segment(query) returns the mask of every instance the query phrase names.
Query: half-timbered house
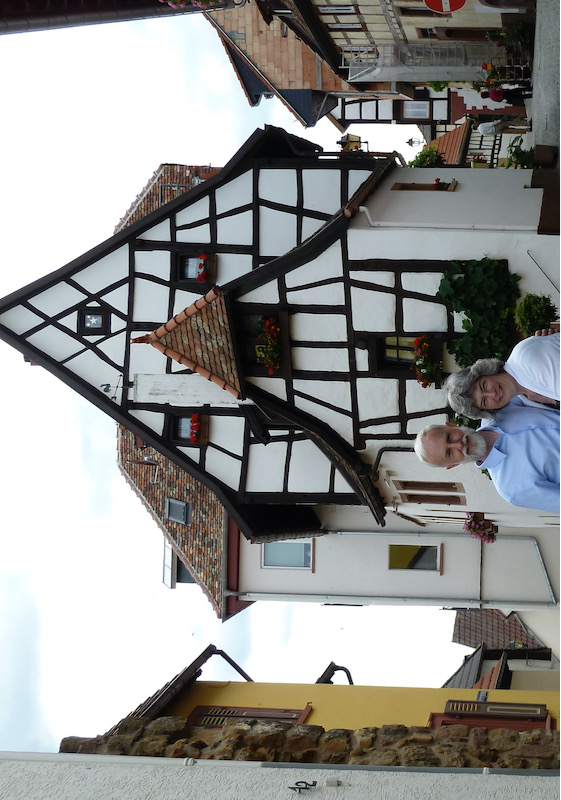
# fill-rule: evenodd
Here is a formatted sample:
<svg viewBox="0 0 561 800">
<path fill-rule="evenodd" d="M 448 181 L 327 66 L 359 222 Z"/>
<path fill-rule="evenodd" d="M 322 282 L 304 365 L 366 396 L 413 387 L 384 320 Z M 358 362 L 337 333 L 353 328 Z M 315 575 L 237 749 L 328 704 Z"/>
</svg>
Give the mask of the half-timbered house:
<svg viewBox="0 0 561 800">
<path fill-rule="evenodd" d="M 428 421 L 444 421 L 447 411 L 441 390 L 419 386 L 409 366 L 414 337 L 426 333 L 437 350 L 461 329 L 461 321 L 435 296 L 444 267 L 453 259 L 496 257 L 522 276 L 521 288 L 551 293 L 550 278 L 558 261 L 558 239 L 538 234 L 544 189 L 529 188 L 531 175 L 520 170 L 446 170 L 449 191 L 433 191 L 440 170 L 401 168 L 395 154 L 375 157 L 358 153 L 324 157 L 317 146 L 272 127 L 255 133 L 220 173 L 127 228 L 61 269 L 10 295 L 0 302 L 0 335 L 34 362 L 38 362 L 214 491 L 249 542 L 266 543 L 333 532 L 351 534 L 359 582 L 339 589 L 339 598 L 365 594 L 375 564 L 396 597 L 457 598 L 465 555 L 460 553 L 436 592 L 433 579 L 444 572 L 443 541 L 436 534 L 457 534 L 466 510 L 479 511 L 525 538 L 496 549 L 497 567 L 508 552 L 513 563 L 503 594 L 485 590 L 488 601 L 511 600 L 514 585 L 523 601 L 534 602 L 531 591 L 519 593 L 519 570 L 532 569 L 541 581 L 538 602 L 555 605 L 555 589 L 543 574 L 531 535 L 558 524 L 557 516 L 508 506 L 476 467 L 458 467 L 453 481 L 420 464 L 410 450 L 415 433 Z M 329 570 L 309 591 L 312 600 L 329 594 L 330 574 L 339 571 L 346 552 L 345 537 L 329 537 Z M 479 545 L 467 539 L 461 547 L 473 547 L 473 574 L 463 590 L 475 605 L 482 593 Z M 167 509 L 168 518 L 189 525 L 187 498 L 176 498 Z M 270 572 L 258 591 L 274 595 L 278 587 Z M 302 547 L 294 558 L 311 560 L 312 547 Z M 427 537 L 419 547 L 419 530 Z"/>
</svg>

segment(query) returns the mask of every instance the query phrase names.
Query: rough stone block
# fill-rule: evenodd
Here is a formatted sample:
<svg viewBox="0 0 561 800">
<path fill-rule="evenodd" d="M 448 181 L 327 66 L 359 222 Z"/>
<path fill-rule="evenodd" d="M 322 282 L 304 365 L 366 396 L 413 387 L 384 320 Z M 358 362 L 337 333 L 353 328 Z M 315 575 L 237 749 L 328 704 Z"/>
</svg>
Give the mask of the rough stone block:
<svg viewBox="0 0 561 800">
<path fill-rule="evenodd" d="M 356 730 L 352 737 L 353 752 L 360 753 L 372 749 L 375 745 L 378 728 L 372 727 L 371 728 L 365 727 Z"/>
<path fill-rule="evenodd" d="M 147 724 L 151 723 L 150 719 L 142 717 L 127 717 L 119 723 L 116 729 L 116 733 L 126 735 L 132 735 L 138 738 L 141 734 Z"/>
<path fill-rule="evenodd" d="M 188 731 L 187 720 L 183 717 L 175 717 L 169 716 L 165 717 L 160 717 L 147 724 L 144 730 L 144 738 L 164 735 L 169 737 L 172 741 L 179 738 L 183 738 Z"/>
<path fill-rule="evenodd" d="M 322 736 L 322 745 L 325 753 L 348 753 L 350 749 L 351 736 L 353 732 L 347 729 L 331 729 Z"/>
<path fill-rule="evenodd" d="M 106 749 L 107 754 L 122 755 L 129 755 L 132 751 L 133 745 L 136 739 L 135 735 L 126 735 L 116 734 L 107 738 Z"/>
<path fill-rule="evenodd" d="M 287 746 L 293 751 L 304 751 L 312 748 L 316 748 L 320 736 L 324 733 L 324 729 L 320 726 L 308 725 L 297 725 L 287 732 L 286 737 Z"/>
<path fill-rule="evenodd" d="M 278 748 L 282 748 L 285 741 L 285 730 L 291 726 L 280 722 L 273 722 L 261 722 L 257 723 L 251 728 L 251 732 L 246 737 L 246 741 L 259 747 Z"/>
<path fill-rule="evenodd" d="M 440 762 L 442 766 L 451 767 L 458 767 L 458 768 L 470 766 L 465 746 L 457 745 L 440 745 L 437 750 L 441 758 Z"/>
<path fill-rule="evenodd" d="M 440 760 L 431 748 L 418 745 L 411 745 L 402 748 L 399 755 L 400 762 L 402 766 L 415 766 L 434 767 L 440 765 Z"/>
<path fill-rule="evenodd" d="M 389 748 L 384 750 L 374 750 L 366 754 L 367 761 L 365 763 L 378 766 L 396 766 L 400 764 L 400 760 L 396 751 Z"/>
<path fill-rule="evenodd" d="M 377 746 L 389 746 L 394 744 L 401 739 L 406 737 L 408 733 L 408 729 L 402 725 L 385 725 L 379 728 L 377 736 Z"/>
<path fill-rule="evenodd" d="M 69 736 L 62 739 L 59 749 L 59 753 L 70 753 L 87 752 L 94 753 L 96 752 L 95 747 L 96 739 L 94 739 L 83 737 Z M 88 743 L 93 743 L 94 749 L 88 750 L 80 750 L 80 747 L 84 746 L 88 746 Z"/>
<path fill-rule="evenodd" d="M 140 756 L 159 757 L 163 757 L 168 743 L 168 736 L 164 735 L 158 735 L 160 736 L 155 736 L 143 738 L 137 741 L 133 748 L 133 755 Z"/>
<path fill-rule="evenodd" d="M 519 734 L 515 731 L 504 728 L 497 728 L 495 729 L 490 729 L 487 735 L 489 747 L 494 750 L 501 752 L 511 750 L 517 747 Z"/>
<path fill-rule="evenodd" d="M 466 725 L 459 724 L 455 725 L 443 726 L 435 730 L 435 741 L 443 742 L 450 741 L 456 741 L 460 740 L 464 741 L 468 739 L 470 728 Z"/>
</svg>

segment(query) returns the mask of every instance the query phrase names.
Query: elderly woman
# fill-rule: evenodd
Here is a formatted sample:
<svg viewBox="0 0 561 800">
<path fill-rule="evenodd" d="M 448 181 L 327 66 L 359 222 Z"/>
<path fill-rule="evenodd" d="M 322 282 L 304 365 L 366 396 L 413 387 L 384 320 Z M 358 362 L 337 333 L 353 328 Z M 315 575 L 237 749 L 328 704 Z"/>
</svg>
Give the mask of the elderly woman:
<svg viewBox="0 0 561 800">
<path fill-rule="evenodd" d="M 443 386 L 448 395 L 448 402 L 454 411 L 474 419 L 488 419 L 492 417 L 495 410 L 503 407 L 518 395 L 524 404 L 538 407 L 542 404 L 559 408 L 560 390 L 560 333 L 547 336 L 537 336 L 526 339 L 516 345 L 507 361 L 503 362 L 497 359 L 480 359 L 471 367 L 450 375 Z"/>
</svg>

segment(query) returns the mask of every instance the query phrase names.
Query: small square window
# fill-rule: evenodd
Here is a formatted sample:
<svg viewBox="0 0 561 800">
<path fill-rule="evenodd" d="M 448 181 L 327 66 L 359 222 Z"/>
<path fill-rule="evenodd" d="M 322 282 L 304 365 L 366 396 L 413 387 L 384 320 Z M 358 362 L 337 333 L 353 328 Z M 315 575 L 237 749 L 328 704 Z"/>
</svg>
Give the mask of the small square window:
<svg viewBox="0 0 561 800">
<path fill-rule="evenodd" d="M 110 332 L 110 314 L 107 309 L 95 306 L 87 306 L 79 309 L 78 316 L 78 333 L 81 335 L 102 335 Z"/>
<path fill-rule="evenodd" d="M 205 284 L 214 283 L 216 276 L 216 255 L 211 253 L 196 253 L 184 254 L 179 255 L 177 270 L 177 278 L 178 282 L 187 281 Z"/>
<path fill-rule="evenodd" d="M 170 422 L 170 439 L 174 442 L 180 445 L 202 445 L 208 443 L 209 425 L 209 419 L 207 415 L 194 412 L 190 414 L 179 416 L 172 416 Z"/>
<path fill-rule="evenodd" d="M 186 502 L 170 498 L 166 498 L 166 517 L 171 521 L 182 524 L 190 524 L 190 504 Z"/>
</svg>

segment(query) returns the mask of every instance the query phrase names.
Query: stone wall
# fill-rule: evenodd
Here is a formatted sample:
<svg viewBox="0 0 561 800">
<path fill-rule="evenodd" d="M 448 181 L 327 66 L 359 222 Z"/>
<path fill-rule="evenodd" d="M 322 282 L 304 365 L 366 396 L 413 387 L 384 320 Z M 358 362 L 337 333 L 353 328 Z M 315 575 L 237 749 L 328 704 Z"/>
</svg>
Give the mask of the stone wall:
<svg viewBox="0 0 561 800">
<path fill-rule="evenodd" d="M 67 737 L 61 741 L 60 753 L 102 754 L 249 761 L 420 767 L 480 767 L 522 769 L 559 769 L 559 732 L 541 729 L 519 733 L 508 729 L 471 728 L 461 724 L 434 729 L 393 725 L 355 730 L 335 729 L 326 731 L 320 726 L 246 720 L 229 723 L 222 728 L 190 727 L 184 717 L 163 717 L 153 720 L 129 717 L 118 726 L 113 734 L 93 738 Z"/>
</svg>

